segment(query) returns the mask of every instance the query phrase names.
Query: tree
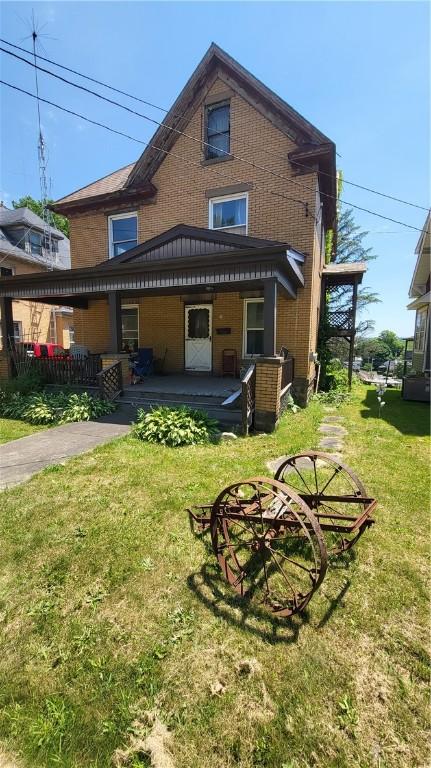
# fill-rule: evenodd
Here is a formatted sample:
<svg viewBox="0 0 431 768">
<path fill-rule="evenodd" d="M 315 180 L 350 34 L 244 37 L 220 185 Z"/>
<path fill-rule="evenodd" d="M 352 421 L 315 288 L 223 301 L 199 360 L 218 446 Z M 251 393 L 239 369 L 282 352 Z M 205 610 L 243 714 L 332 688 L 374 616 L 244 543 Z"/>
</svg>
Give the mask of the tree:
<svg viewBox="0 0 431 768">
<path fill-rule="evenodd" d="M 15 209 L 23 207 L 27 207 L 43 219 L 43 205 L 41 201 L 36 200 L 29 195 L 27 195 L 17 200 L 12 201 L 13 208 Z M 67 218 L 59 214 L 51 212 L 54 227 L 61 231 L 66 237 L 69 237 L 69 223 Z M 52 200 L 47 200 L 48 206 L 55 201 Z"/>
<path fill-rule="evenodd" d="M 378 256 L 372 252 L 372 248 L 366 248 L 363 241 L 369 233 L 363 230 L 355 223 L 352 209 L 345 209 L 339 213 L 338 221 L 336 255 L 335 263 L 347 263 L 373 260 Z M 331 293 L 331 310 L 337 309 L 341 310 L 348 309 L 351 305 L 351 289 L 347 286 L 341 286 Z M 357 315 L 361 314 L 373 304 L 380 302 L 379 295 L 366 287 L 359 287 L 357 301 Z M 362 334 L 372 329 L 374 323 L 369 320 L 361 320 L 357 326 L 357 333 Z"/>
<path fill-rule="evenodd" d="M 391 358 L 395 358 L 399 357 L 402 352 L 404 348 L 404 343 L 393 331 L 387 330 L 383 330 L 379 335 L 378 339 L 385 343 L 389 349 Z"/>
</svg>

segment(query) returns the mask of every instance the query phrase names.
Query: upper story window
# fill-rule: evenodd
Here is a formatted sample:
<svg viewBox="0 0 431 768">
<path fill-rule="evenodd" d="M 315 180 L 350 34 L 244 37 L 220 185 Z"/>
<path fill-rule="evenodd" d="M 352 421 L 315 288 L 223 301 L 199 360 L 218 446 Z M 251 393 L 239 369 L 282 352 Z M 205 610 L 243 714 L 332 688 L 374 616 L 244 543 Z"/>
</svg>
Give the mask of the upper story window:
<svg viewBox="0 0 431 768">
<path fill-rule="evenodd" d="M 214 229 L 222 229 L 226 231 L 238 234 L 247 234 L 248 216 L 248 197 L 247 193 L 241 193 L 227 197 L 211 198 L 209 202 L 209 228 Z"/>
<path fill-rule="evenodd" d="M 30 231 L 29 239 L 30 245 L 31 254 L 42 255 L 42 236 L 39 232 Z"/>
<path fill-rule="evenodd" d="M 109 229 L 109 258 L 112 258 L 125 252 L 137 245 L 137 212 L 115 215 L 109 217 L 108 223 Z"/>
<path fill-rule="evenodd" d="M 226 157 L 230 151 L 230 104 L 224 102 L 206 106 L 205 121 L 206 128 L 205 135 L 205 158 L 210 159 Z"/>
</svg>

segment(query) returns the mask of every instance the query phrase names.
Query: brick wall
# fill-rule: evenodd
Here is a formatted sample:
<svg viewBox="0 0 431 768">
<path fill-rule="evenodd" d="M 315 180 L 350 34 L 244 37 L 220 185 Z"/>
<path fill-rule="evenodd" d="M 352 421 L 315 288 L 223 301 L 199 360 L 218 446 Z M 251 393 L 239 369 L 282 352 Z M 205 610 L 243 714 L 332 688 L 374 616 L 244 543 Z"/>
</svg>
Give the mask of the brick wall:
<svg viewBox="0 0 431 768">
<path fill-rule="evenodd" d="M 139 347 L 153 347 L 155 357 L 163 358 L 166 349 L 165 370 L 169 372 L 183 372 L 184 366 L 185 306 L 189 304 L 212 303 L 212 348 L 213 372 L 219 376 L 222 371 L 222 357 L 223 349 L 236 349 L 239 368 L 243 357 L 244 300 L 238 292 L 213 293 L 211 302 L 204 296 L 154 296 L 123 299 L 123 305 L 139 305 Z M 295 370 L 296 376 L 307 378 L 309 365 L 308 360 L 306 329 L 301 330 L 296 317 L 296 302 L 279 295 L 277 305 L 277 351 L 282 346 L 286 347 L 295 359 Z M 101 353 L 109 351 L 109 341 L 108 308 L 107 300 L 90 301 L 89 310 L 74 310 L 75 341 L 88 347 L 92 353 Z M 217 328 L 230 328 L 231 333 L 221 335 L 217 333 Z"/>
<path fill-rule="evenodd" d="M 211 165 L 200 165 L 203 158 L 201 145 L 181 135 L 172 151 L 186 160 L 190 165 L 168 155 L 155 174 L 153 181 L 158 190 L 155 203 L 138 205 L 138 238 L 141 243 L 179 223 L 208 227 L 208 202 L 205 191 L 246 181 L 254 186 L 249 192 L 249 235 L 286 242 L 308 255 L 304 267 L 305 287 L 299 290 L 296 302 L 280 298 L 278 304 L 277 347 L 284 343 L 295 356 L 296 372 L 307 380 L 314 376 L 314 365 L 309 362 L 310 351 L 315 351 L 317 327 L 317 300 L 320 294 L 320 246 L 315 236 L 316 174 L 312 173 L 295 179 L 286 156 L 296 145 L 237 93 L 231 93 L 231 148 L 233 152 L 288 178 L 284 180 L 236 160 L 228 160 Z M 142 342 L 146 345 L 150 336 L 157 338 L 155 345 L 172 347 L 170 364 L 176 370 L 183 366 L 183 317 L 180 297 L 159 299 L 144 299 L 141 316 Z M 108 257 L 108 215 L 121 211 L 119 207 L 70 216 L 72 267 L 80 267 L 102 262 Z M 93 351 L 103 351 L 108 343 L 106 328 L 107 310 L 101 302 L 92 302 L 89 312 L 75 312 L 76 340 L 91 347 Z M 214 350 L 217 359 L 223 346 L 239 348 L 241 344 L 242 324 L 242 301 L 229 305 L 233 294 L 220 295 L 217 312 L 227 318 L 223 325 L 232 325 L 232 337 L 214 337 Z M 203 111 L 200 107 L 185 128 L 188 133 L 201 141 Z M 226 83 L 217 79 L 209 92 L 211 96 L 226 91 Z M 290 198 L 301 199 L 308 204 L 309 212 L 307 217 L 304 206 Z M 177 340 L 175 348 L 171 345 L 174 335 Z"/>
</svg>

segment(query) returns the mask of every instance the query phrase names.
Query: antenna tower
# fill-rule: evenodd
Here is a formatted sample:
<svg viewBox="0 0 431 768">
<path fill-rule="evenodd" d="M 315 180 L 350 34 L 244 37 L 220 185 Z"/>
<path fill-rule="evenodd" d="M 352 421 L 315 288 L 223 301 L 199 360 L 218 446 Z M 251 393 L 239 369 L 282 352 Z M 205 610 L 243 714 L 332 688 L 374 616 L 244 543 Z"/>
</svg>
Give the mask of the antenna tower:
<svg viewBox="0 0 431 768">
<path fill-rule="evenodd" d="M 53 225 L 53 218 L 48 206 L 47 156 L 45 140 L 42 132 L 40 108 L 38 79 L 37 60 L 36 43 L 38 39 L 38 33 L 36 29 L 35 20 L 33 11 L 32 18 L 32 36 L 35 78 L 37 103 L 38 129 L 38 151 L 39 171 L 40 187 L 42 207 L 42 217 L 44 225 L 43 235 L 42 252 L 46 257 L 49 268 L 53 268 L 56 261 L 56 257 L 53 252 L 51 228 Z"/>
</svg>

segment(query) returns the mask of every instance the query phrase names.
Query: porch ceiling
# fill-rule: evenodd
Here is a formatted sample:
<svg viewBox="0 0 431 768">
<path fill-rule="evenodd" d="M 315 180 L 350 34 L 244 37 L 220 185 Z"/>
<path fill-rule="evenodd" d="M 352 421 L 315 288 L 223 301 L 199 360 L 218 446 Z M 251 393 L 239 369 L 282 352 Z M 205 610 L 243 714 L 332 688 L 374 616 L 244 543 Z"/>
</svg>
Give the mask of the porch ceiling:
<svg viewBox="0 0 431 768">
<path fill-rule="evenodd" d="M 98 267 L 65 270 L 60 273 L 40 273 L 12 277 L 0 278 L 0 297 L 22 298 L 74 306 L 83 306 L 83 302 L 91 298 L 99 298 L 116 291 L 133 295 L 178 293 L 188 291 L 218 290 L 223 291 L 261 287 L 269 278 L 275 278 L 284 292 L 292 298 L 296 298 L 297 287 L 305 285 L 301 268 L 302 255 L 282 248 L 279 244 L 262 248 L 243 249 L 224 253 L 212 253 L 191 257 L 159 261 L 152 263 L 130 263 L 113 265 L 110 270 L 102 270 Z"/>
</svg>

